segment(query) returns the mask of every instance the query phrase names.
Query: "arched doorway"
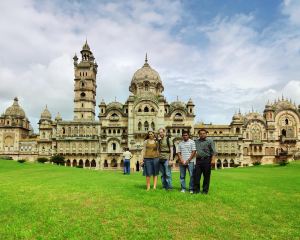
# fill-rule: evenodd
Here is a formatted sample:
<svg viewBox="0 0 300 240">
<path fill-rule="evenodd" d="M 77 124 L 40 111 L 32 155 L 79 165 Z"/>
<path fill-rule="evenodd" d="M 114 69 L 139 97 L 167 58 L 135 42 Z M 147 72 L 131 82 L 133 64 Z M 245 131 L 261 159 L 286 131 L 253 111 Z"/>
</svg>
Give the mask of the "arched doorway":
<svg viewBox="0 0 300 240">
<path fill-rule="evenodd" d="M 83 160 L 81 158 L 79 161 L 79 167 L 83 167 Z"/>
<path fill-rule="evenodd" d="M 94 168 L 96 167 L 96 161 L 93 159 L 91 162 L 91 167 Z"/>
<path fill-rule="evenodd" d="M 66 162 L 66 166 L 71 166 L 71 161 L 68 159 Z"/>
<path fill-rule="evenodd" d="M 117 167 L 118 163 L 117 165 L 117 160 L 115 159 L 114 158 L 111 162 L 111 167 Z"/>
<path fill-rule="evenodd" d="M 217 161 L 217 167 L 219 170 L 222 166 L 221 160 L 219 158 Z"/>
<path fill-rule="evenodd" d="M 228 161 L 225 159 L 223 162 L 223 167 L 228 167 Z"/>
<path fill-rule="evenodd" d="M 234 167 L 234 160 L 232 159 L 231 158 L 229 166 L 232 167 Z"/>
<path fill-rule="evenodd" d="M 77 161 L 75 160 L 73 160 L 73 167 L 76 167 L 77 165 Z"/>
<path fill-rule="evenodd" d="M 107 168 L 108 167 L 108 163 L 106 159 L 104 162 L 104 168 Z"/>
<path fill-rule="evenodd" d="M 140 169 L 140 165 L 138 160 L 136 163 L 136 171 L 140 172 L 139 171 Z"/>
<path fill-rule="evenodd" d="M 120 165 L 120 167 L 124 167 L 124 160 L 121 160 Z"/>
<path fill-rule="evenodd" d="M 85 162 L 85 167 L 90 167 L 90 162 L 91 161 L 87 160 Z"/>
</svg>

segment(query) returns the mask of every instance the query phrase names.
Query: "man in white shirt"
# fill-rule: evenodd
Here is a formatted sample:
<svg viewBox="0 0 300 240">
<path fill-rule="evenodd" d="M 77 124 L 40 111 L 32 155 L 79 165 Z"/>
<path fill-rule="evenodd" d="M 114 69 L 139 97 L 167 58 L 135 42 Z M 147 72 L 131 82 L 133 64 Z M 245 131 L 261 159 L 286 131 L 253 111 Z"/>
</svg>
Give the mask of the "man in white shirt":
<svg viewBox="0 0 300 240">
<path fill-rule="evenodd" d="M 193 176 L 195 161 L 196 149 L 195 142 L 191 139 L 189 137 L 189 132 L 187 131 L 183 131 L 182 134 L 183 141 L 180 142 L 178 148 L 179 165 L 180 171 L 181 192 L 185 192 L 186 190 L 185 175 L 186 177 L 186 170 L 188 170 L 190 176 L 189 189 L 190 193 L 192 194 L 194 190 L 194 181 Z"/>
<path fill-rule="evenodd" d="M 129 148 L 125 148 L 125 152 L 123 153 L 124 165 L 124 174 L 128 174 L 129 176 L 130 172 L 130 160 L 132 157 L 132 155 L 130 151 L 129 152 Z"/>
</svg>

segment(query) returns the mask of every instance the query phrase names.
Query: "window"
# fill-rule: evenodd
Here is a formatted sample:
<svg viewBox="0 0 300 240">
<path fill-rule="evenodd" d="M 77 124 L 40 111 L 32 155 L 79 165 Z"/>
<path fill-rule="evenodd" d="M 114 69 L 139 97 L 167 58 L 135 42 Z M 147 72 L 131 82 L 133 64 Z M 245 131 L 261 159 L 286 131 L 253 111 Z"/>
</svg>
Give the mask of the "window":
<svg viewBox="0 0 300 240">
<path fill-rule="evenodd" d="M 81 86 L 82 87 L 86 86 L 85 85 L 82 81 Z"/>
<path fill-rule="evenodd" d="M 84 107 L 84 103 L 82 103 L 81 105 L 82 109 Z"/>
<path fill-rule="evenodd" d="M 80 95 L 81 97 L 85 97 L 86 95 L 83 91 Z"/>
<path fill-rule="evenodd" d="M 144 130 L 147 131 L 149 130 L 149 123 L 146 121 L 145 120 L 144 126 Z"/>
<path fill-rule="evenodd" d="M 155 112 L 154 108 L 151 108 L 151 112 Z"/>
<path fill-rule="evenodd" d="M 147 82 L 145 85 L 145 91 L 149 91 L 149 84 Z"/>
<path fill-rule="evenodd" d="M 155 125 L 153 121 L 151 124 L 152 131 L 153 130 L 155 130 Z"/>
<path fill-rule="evenodd" d="M 138 112 L 142 112 L 141 108 L 139 108 Z"/>
<path fill-rule="evenodd" d="M 288 125 L 289 124 L 289 120 L 287 119 L 285 119 L 285 125 Z"/>
<path fill-rule="evenodd" d="M 112 148 L 115 152 L 116 148 L 116 143 L 112 143 Z"/>
<path fill-rule="evenodd" d="M 149 108 L 147 106 L 144 108 L 144 112 L 149 112 Z"/>
<path fill-rule="evenodd" d="M 138 124 L 138 131 L 141 131 L 142 129 L 142 123 L 140 121 Z"/>
</svg>

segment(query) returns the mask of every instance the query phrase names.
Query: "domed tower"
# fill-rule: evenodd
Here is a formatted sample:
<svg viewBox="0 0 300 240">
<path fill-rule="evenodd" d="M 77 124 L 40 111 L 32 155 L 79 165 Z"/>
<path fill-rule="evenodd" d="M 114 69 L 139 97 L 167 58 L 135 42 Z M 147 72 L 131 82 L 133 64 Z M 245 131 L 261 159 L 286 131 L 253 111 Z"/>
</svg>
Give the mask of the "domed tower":
<svg viewBox="0 0 300 240">
<path fill-rule="evenodd" d="M 134 73 L 129 89 L 129 91 L 133 93 L 135 95 L 147 95 L 152 94 L 157 96 L 162 95 L 162 93 L 164 89 L 161 79 L 157 71 L 152 68 L 151 67 L 148 62 L 147 54 L 146 53 L 145 61 L 144 65 Z"/>
<path fill-rule="evenodd" d="M 264 118 L 265 118 L 267 122 L 273 122 L 275 118 L 274 109 L 273 110 L 272 104 L 269 103 L 269 100 L 268 102 L 265 106 L 264 113 Z"/>
<path fill-rule="evenodd" d="M 194 109 L 195 105 L 192 100 L 191 98 L 190 98 L 187 104 L 187 108 L 189 116 L 190 115 L 194 115 Z"/>
<path fill-rule="evenodd" d="M 51 155 L 52 149 L 52 123 L 53 123 L 51 118 L 52 118 L 51 114 L 46 105 L 46 106 L 42 113 L 41 114 L 39 122 L 38 121 L 39 127 L 39 132 L 38 147 L 39 155 L 42 156 L 48 157 Z"/>
<path fill-rule="evenodd" d="M 19 142 L 20 140 L 28 137 L 30 133 L 30 123 L 27 118 L 23 109 L 19 104 L 17 96 L 15 97 L 12 105 L 6 109 L 5 113 L 1 115 L 0 120 L 0 152 L 4 152 L 8 154 L 17 154 L 19 150 Z"/>
<path fill-rule="evenodd" d="M 243 124 L 243 116 L 240 111 L 239 109 L 239 112 L 234 114 L 232 118 L 232 121 L 230 125 L 231 125 L 232 132 L 236 134 L 242 134 Z"/>
<path fill-rule="evenodd" d="M 104 117 L 106 113 L 106 102 L 105 104 L 104 99 L 102 99 L 101 103 L 99 105 L 99 110 L 100 110 L 99 114 L 99 118 Z"/>
<path fill-rule="evenodd" d="M 98 66 L 87 42 L 87 40 L 82 48 L 81 53 L 81 60 L 78 64 L 78 58 L 75 53 L 74 59 L 75 84 L 74 93 L 75 91 L 74 104 L 74 120 L 95 120 L 96 91 L 96 80 L 97 70 Z"/>
<path fill-rule="evenodd" d="M 46 104 L 46 106 L 42 113 L 41 114 L 39 122 L 38 121 L 39 126 L 39 130 L 40 140 L 51 140 L 52 134 L 52 118 L 51 114 L 48 109 Z"/>
</svg>

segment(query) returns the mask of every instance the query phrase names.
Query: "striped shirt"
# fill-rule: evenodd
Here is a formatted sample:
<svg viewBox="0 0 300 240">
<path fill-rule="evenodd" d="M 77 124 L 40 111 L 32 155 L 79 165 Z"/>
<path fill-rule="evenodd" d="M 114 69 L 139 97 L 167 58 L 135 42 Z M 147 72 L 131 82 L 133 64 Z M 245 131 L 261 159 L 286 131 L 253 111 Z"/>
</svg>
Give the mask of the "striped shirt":
<svg viewBox="0 0 300 240">
<path fill-rule="evenodd" d="M 189 159 L 192 153 L 192 151 L 196 151 L 196 148 L 194 140 L 190 139 L 187 141 L 181 141 L 179 144 L 178 148 L 178 152 L 181 153 L 183 160 L 185 161 Z M 196 159 L 195 157 L 189 162 L 194 162 L 194 164 Z"/>
</svg>

